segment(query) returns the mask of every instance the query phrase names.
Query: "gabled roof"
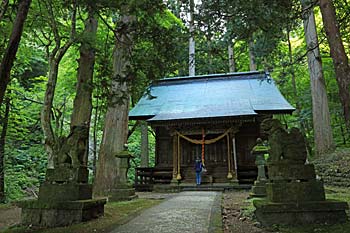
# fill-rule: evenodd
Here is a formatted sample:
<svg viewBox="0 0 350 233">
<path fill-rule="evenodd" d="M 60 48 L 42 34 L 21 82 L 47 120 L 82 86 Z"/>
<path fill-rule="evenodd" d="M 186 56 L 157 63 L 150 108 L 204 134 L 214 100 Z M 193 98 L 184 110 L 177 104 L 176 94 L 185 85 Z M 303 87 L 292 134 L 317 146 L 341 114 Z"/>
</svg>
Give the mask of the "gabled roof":
<svg viewBox="0 0 350 233">
<path fill-rule="evenodd" d="M 154 82 L 137 104 L 129 113 L 129 119 L 136 119 L 154 121 L 180 120 L 189 119 L 246 116 L 253 116 L 259 113 L 292 113 L 295 109 L 286 101 L 277 88 L 268 73 L 260 72 L 243 72 L 241 73 L 234 73 L 184 77 L 164 79 Z"/>
</svg>

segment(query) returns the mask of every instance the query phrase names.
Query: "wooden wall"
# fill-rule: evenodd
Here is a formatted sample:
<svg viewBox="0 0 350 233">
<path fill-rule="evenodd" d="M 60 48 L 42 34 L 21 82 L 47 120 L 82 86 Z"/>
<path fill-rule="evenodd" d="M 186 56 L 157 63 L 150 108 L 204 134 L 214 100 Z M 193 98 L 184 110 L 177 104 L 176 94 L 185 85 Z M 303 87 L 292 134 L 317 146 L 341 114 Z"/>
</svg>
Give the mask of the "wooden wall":
<svg viewBox="0 0 350 233">
<path fill-rule="evenodd" d="M 255 168 L 255 158 L 249 153 L 255 144 L 257 136 L 259 138 L 259 124 L 256 122 L 246 122 L 241 125 L 238 132 L 235 134 L 236 146 L 236 150 L 238 169 L 248 169 Z M 225 183 L 226 176 L 228 171 L 227 140 L 226 137 L 213 144 L 205 145 L 205 162 L 208 169 L 212 171 L 215 179 Z M 157 126 L 159 127 L 155 127 L 156 135 L 156 167 L 160 168 L 173 167 L 173 140 L 169 130 L 165 127 Z M 181 138 L 181 165 L 182 171 L 181 173 L 184 179 L 190 178 L 194 179 L 194 172 L 193 172 L 196 156 L 201 157 L 201 153 L 202 149 L 201 145 L 195 145 Z M 221 133 L 206 134 L 206 139 L 216 138 Z M 232 169 L 234 169 L 233 161 L 232 138 L 230 138 L 231 148 L 230 154 L 231 154 Z M 189 135 L 190 138 L 195 139 L 201 139 L 201 135 Z M 216 126 L 214 125 L 210 128 L 215 129 L 224 126 Z M 222 133 L 230 127 L 229 125 L 222 129 Z"/>
</svg>

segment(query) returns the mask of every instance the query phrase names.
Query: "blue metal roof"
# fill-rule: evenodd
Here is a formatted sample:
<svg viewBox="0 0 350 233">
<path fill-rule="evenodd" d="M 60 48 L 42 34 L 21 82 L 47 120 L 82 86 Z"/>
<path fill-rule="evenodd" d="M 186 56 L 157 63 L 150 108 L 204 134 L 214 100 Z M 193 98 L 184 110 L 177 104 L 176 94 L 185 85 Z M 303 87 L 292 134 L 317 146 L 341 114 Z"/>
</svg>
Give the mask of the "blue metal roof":
<svg viewBox="0 0 350 233">
<path fill-rule="evenodd" d="M 157 81 L 150 86 L 148 90 L 129 114 L 129 119 L 147 119 L 150 121 L 158 121 L 188 119 L 225 117 L 244 116 L 254 116 L 261 112 L 278 113 L 290 113 L 295 110 L 285 99 L 278 90 L 268 73 L 256 72 L 245 72 L 241 73 L 236 73 L 209 75 L 164 79 Z"/>
</svg>

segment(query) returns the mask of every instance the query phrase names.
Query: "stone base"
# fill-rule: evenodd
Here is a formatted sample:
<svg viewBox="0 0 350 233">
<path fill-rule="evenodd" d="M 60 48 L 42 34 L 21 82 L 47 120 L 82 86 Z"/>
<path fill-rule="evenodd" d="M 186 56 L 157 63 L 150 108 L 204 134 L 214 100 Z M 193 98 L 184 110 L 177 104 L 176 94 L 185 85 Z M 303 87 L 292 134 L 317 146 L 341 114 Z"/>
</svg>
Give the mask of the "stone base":
<svg viewBox="0 0 350 233">
<path fill-rule="evenodd" d="M 172 184 L 157 184 L 153 185 L 153 190 L 152 190 L 153 192 L 164 193 L 176 193 L 180 191 L 180 185 L 178 183 L 174 184 L 170 183 Z"/>
<path fill-rule="evenodd" d="M 109 196 L 109 201 L 113 202 L 116 201 L 128 201 L 137 198 L 137 196 L 135 193 L 135 189 L 133 188 L 121 188 L 117 189 L 114 189 L 112 190 L 110 195 Z"/>
<path fill-rule="evenodd" d="M 347 216 L 345 210 L 349 208 L 346 202 L 326 201 L 305 202 L 299 203 L 275 203 L 269 202 L 265 200 L 255 200 L 253 203 L 256 208 L 255 213 L 258 221 L 264 226 L 270 226 L 275 224 L 284 225 L 296 225 L 319 224 L 330 224 L 343 223 L 347 221 Z"/>
<path fill-rule="evenodd" d="M 172 178 L 171 182 L 169 183 L 172 185 L 176 185 L 176 187 L 179 183 L 179 182 L 176 178 Z"/>
<path fill-rule="evenodd" d="M 239 185 L 239 183 L 238 179 L 234 178 L 229 180 L 229 184 L 234 185 L 234 186 Z"/>
<path fill-rule="evenodd" d="M 272 180 L 280 180 L 278 179 L 287 180 L 311 180 L 316 178 L 315 170 L 313 164 L 295 164 L 291 163 L 281 164 L 282 163 L 274 164 L 270 164 L 272 163 L 268 164 L 268 169 L 269 179 Z"/>
<path fill-rule="evenodd" d="M 255 181 L 254 184 L 254 186 L 252 186 L 251 193 L 250 192 L 250 197 L 266 197 L 267 193 L 266 195 L 266 181 Z"/>
<path fill-rule="evenodd" d="M 322 181 L 317 180 L 316 180 L 303 181 L 305 182 L 295 181 L 288 182 L 286 181 L 282 181 L 270 183 L 270 182 L 266 184 L 266 190 L 269 201 L 279 203 L 299 202 L 320 201 L 325 201 L 325 193 Z"/>
<path fill-rule="evenodd" d="M 91 199 L 92 197 L 92 185 L 90 184 L 63 183 L 62 184 L 58 183 L 53 184 L 45 182 L 40 186 L 39 191 L 39 201 L 44 202 L 62 202 L 67 201 L 84 200 Z"/>
<path fill-rule="evenodd" d="M 42 227 L 55 227 L 66 226 L 100 217 L 104 214 L 104 206 L 106 202 L 106 199 L 91 199 L 89 200 L 84 200 L 61 202 L 45 202 L 36 200 L 24 201 L 18 202 L 18 206 L 22 208 L 21 219 L 21 223 L 24 225 L 30 225 Z"/>
</svg>

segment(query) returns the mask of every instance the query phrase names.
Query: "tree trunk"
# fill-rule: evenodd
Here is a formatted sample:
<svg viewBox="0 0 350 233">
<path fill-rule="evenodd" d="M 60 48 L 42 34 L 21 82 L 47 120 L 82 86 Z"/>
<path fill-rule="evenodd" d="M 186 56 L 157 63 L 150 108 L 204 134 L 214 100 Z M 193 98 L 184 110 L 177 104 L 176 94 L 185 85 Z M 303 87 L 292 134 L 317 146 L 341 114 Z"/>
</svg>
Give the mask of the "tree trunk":
<svg viewBox="0 0 350 233">
<path fill-rule="evenodd" d="M 234 49 L 234 44 L 230 41 L 228 45 L 228 49 L 229 63 L 229 70 L 230 74 L 231 72 L 235 72 L 236 68 L 235 67 Z"/>
<path fill-rule="evenodd" d="M 97 102 L 96 104 L 94 117 L 93 132 L 93 180 L 95 180 L 96 176 L 97 157 L 97 124 L 99 121 L 100 117 L 99 106 L 99 102 L 97 98 Z"/>
<path fill-rule="evenodd" d="M 337 84 L 338 84 L 340 100 L 342 104 L 346 123 L 349 128 L 350 126 L 350 68 L 348 60 L 342 40 L 340 33 L 339 26 L 336 18 L 336 14 L 334 6 L 331 0 L 320 0 L 320 7 L 322 15 L 323 23 L 327 38 L 330 48 L 330 53 L 332 58 L 336 76 Z"/>
<path fill-rule="evenodd" d="M 148 167 L 149 165 L 149 159 L 148 142 L 148 127 L 146 122 L 141 122 L 141 158 L 141 167 Z"/>
<path fill-rule="evenodd" d="M 49 62 L 50 66 L 49 67 L 49 72 L 47 84 L 45 93 L 44 102 L 41 112 L 41 124 L 44 135 L 45 144 L 45 148 L 48 155 L 48 163 L 47 168 L 54 168 L 54 154 L 58 148 L 55 148 L 56 144 L 57 144 L 57 140 L 53 131 L 51 123 L 52 113 L 52 108 L 55 90 L 57 81 L 58 73 L 58 66 L 59 62 L 52 58 Z"/>
<path fill-rule="evenodd" d="M 85 23 L 85 28 L 83 38 L 88 39 L 88 41 L 84 41 L 81 45 L 80 50 L 80 55 L 78 72 L 76 94 L 74 101 L 73 110 L 71 117 L 71 132 L 76 127 L 84 127 L 87 129 L 83 131 L 86 135 L 79 135 L 81 138 L 80 143 L 84 144 L 86 148 L 84 154 L 78 155 L 80 161 L 82 166 L 87 166 L 88 150 L 88 146 L 89 132 L 92 109 L 92 99 L 93 77 L 94 68 L 95 60 L 95 42 L 97 30 L 97 21 L 94 17 L 94 11 L 90 10 L 88 18 Z"/>
<path fill-rule="evenodd" d="M 250 66 L 250 71 L 256 71 L 257 69 L 256 59 L 254 53 L 253 49 L 254 45 L 254 43 L 255 42 L 251 41 L 249 43 L 249 50 Z"/>
<path fill-rule="evenodd" d="M 22 34 L 25 20 L 26 20 L 31 2 L 31 0 L 23 0 L 19 2 L 17 14 L 12 29 L 11 35 L 5 53 L 4 53 L 2 61 L 0 65 L 0 105 L 1 107 L 6 90 L 8 84 L 10 80 L 10 72 L 12 68 L 16 55 L 18 49 Z"/>
<path fill-rule="evenodd" d="M 121 28 L 116 30 L 118 33 L 113 55 L 113 74 L 111 86 L 111 95 L 107 109 L 103 134 L 103 138 L 101 143 L 98 162 L 96 178 L 94 184 L 94 196 L 104 196 L 108 195 L 118 182 L 118 178 L 121 177 L 117 168 L 119 167 L 119 159 L 115 156 L 124 149 L 124 144 L 127 144 L 128 126 L 129 92 L 127 82 L 130 78 L 131 66 L 131 53 L 133 46 L 133 39 L 130 26 L 135 19 L 133 16 L 122 16 L 120 21 L 117 25 Z"/>
<path fill-rule="evenodd" d="M 190 0 L 190 10 L 189 29 L 190 36 L 189 41 L 189 76 L 195 76 L 195 49 L 194 30 L 194 16 L 193 18 L 194 10 L 194 0 Z"/>
<path fill-rule="evenodd" d="M 318 44 L 318 40 L 314 15 L 313 8 L 308 5 L 306 0 L 301 0 L 303 6 L 304 12 L 303 16 L 304 24 L 304 28 L 306 43 L 308 51 L 307 55 L 311 84 L 311 89 L 313 113 L 313 122 L 315 146 L 316 154 L 321 154 L 334 149 L 334 145 L 331 125 L 330 124 L 330 115 L 329 111 L 327 94 L 326 90 L 325 81 L 323 76 L 322 63 L 319 49 Z"/>
<path fill-rule="evenodd" d="M 3 118 L 1 119 L 2 121 L 2 131 L 0 137 L 0 203 L 4 203 L 5 201 L 5 169 L 4 167 L 5 151 L 6 137 L 8 125 L 8 121 L 10 109 L 10 99 L 8 96 L 5 100 L 5 112 Z"/>
<path fill-rule="evenodd" d="M 290 33 L 288 30 L 287 34 L 288 48 L 289 55 L 290 71 L 292 77 L 293 97 L 295 99 L 296 103 L 296 112 L 299 123 L 299 126 L 301 130 L 301 132 L 304 138 L 307 151 L 308 155 L 309 158 L 312 153 L 312 149 L 308 140 L 307 141 L 306 132 L 306 128 L 305 123 L 303 119 L 300 114 L 301 114 L 301 106 L 298 94 L 296 83 L 296 78 L 295 74 L 293 57 L 292 46 L 290 38 Z"/>
</svg>

